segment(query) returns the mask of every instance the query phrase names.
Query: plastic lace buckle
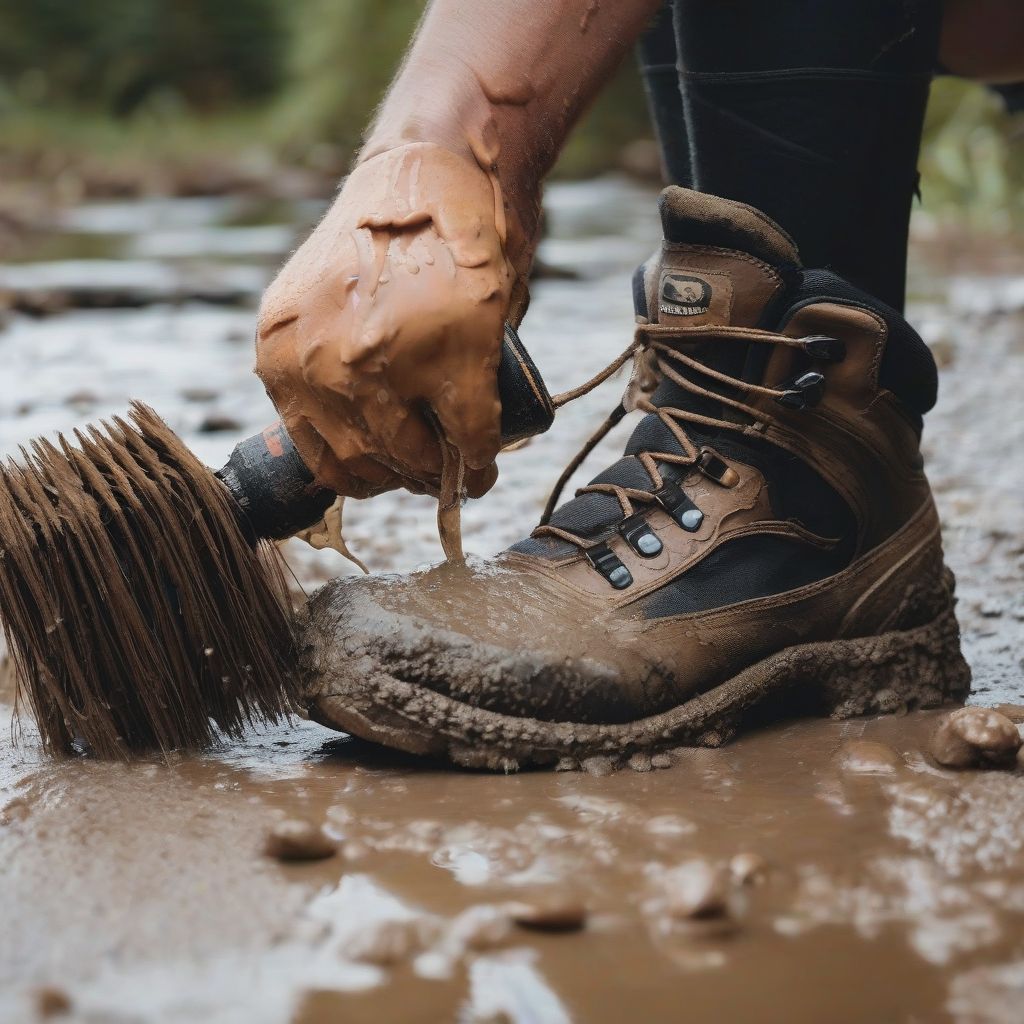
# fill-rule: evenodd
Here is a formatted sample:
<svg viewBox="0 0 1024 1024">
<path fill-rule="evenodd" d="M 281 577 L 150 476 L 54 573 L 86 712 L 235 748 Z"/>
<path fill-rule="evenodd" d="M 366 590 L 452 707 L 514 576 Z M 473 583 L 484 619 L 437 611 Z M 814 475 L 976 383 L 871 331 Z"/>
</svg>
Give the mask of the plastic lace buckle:
<svg viewBox="0 0 1024 1024">
<path fill-rule="evenodd" d="M 820 373 L 813 370 L 802 375 L 793 382 L 779 395 L 775 398 L 776 402 L 788 408 L 800 410 L 815 406 L 820 402 L 824 394 L 825 377 Z"/>
<path fill-rule="evenodd" d="M 603 542 L 586 549 L 585 554 L 591 565 L 616 589 L 625 589 L 633 583 L 633 578 L 629 570 L 614 553 L 607 543 Z"/>
<path fill-rule="evenodd" d="M 642 558 L 651 558 L 660 554 L 663 549 L 663 545 L 661 541 L 653 531 L 642 513 L 636 513 L 623 521 L 618 528 L 618 532 L 636 553 Z"/>
<path fill-rule="evenodd" d="M 696 532 L 700 527 L 704 518 L 702 511 L 692 502 L 678 485 L 668 482 L 653 495 L 660 506 L 687 532 Z"/>
</svg>

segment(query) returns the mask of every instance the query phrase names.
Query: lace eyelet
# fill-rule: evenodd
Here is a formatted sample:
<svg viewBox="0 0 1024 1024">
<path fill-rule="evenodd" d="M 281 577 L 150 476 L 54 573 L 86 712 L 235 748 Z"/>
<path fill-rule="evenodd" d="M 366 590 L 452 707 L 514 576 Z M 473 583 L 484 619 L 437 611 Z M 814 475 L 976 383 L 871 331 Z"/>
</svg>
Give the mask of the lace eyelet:
<svg viewBox="0 0 1024 1024">
<path fill-rule="evenodd" d="M 603 542 L 586 549 L 584 553 L 591 565 L 595 569 L 616 589 L 620 590 L 629 587 L 633 582 L 633 578 L 628 569 L 615 554 L 607 543 Z"/>
<path fill-rule="evenodd" d="M 702 448 L 695 467 L 705 476 L 726 488 L 731 488 L 737 485 L 740 480 L 739 474 L 712 449 L 706 447 Z"/>
<path fill-rule="evenodd" d="M 640 557 L 647 558 L 656 557 L 663 549 L 663 544 L 650 527 L 643 513 L 637 513 L 623 521 L 618 528 L 618 532 L 630 546 Z"/>
<path fill-rule="evenodd" d="M 658 491 L 654 492 L 655 499 L 658 503 L 675 522 L 688 532 L 694 532 L 700 528 L 704 517 L 700 509 L 694 504 L 680 487 L 673 483 L 666 483 Z"/>
</svg>

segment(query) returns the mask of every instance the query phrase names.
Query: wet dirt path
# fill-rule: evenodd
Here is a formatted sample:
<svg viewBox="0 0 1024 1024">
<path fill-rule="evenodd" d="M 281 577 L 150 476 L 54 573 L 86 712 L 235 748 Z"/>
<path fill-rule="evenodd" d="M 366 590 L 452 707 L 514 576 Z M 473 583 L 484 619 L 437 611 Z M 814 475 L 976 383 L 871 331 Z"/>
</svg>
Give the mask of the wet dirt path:
<svg viewBox="0 0 1024 1024">
<path fill-rule="evenodd" d="M 29 730 L 18 744 L 0 732 L 0 1021 L 31 1021 L 65 1003 L 77 1021 L 673 1021 L 714 1022 L 1018 1021 L 1024 997 L 1024 770 L 954 773 L 938 769 L 924 754 L 935 715 L 912 714 L 880 720 L 785 723 L 721 749 L 679 752 L 668 769 L 614 774 L 534 773 L 505 777 L 446 771 L 378 751 L 306 723 L 280 727 L 201 757 L 126 766 L 42 761 Z M 926 450 L 960 587 L 960 613 L 980 703 L 1024 703 L 1024 542 L 1020 534 L 1022 422 L 1012 411 L 1024 390 L 1024 263 L 1011 248 L 922 235 L 916 243 L 912 316 L 943 363 L 940 407 L 927 423 Z M 0 339 L 8 374 L 0 391 L 0 451 L 38 432 L 122 410 L 129 396 L 149 401 L 213 464 L 269 415 L 257 383 L 247 373 L 252 311 L 187 303 L 14 319 Z M 654 246 L 654 216 L 647 194 L 615 181 L 565 187 L 553 195 L 548 263 L 581 270 L 582 279 L 541 281 L 523 335 L 554 390 L 569 387 L 620 350 L 629 324 L 627 270 Z M 615 384 L 566 409 L 554 433 L 504 460 L 496 494 L 466 510 L 467 548 L 486 555 L 528 531 L 556 472 L 617 396 Z M 350 511 L 350 544 L 377 569 L 406 568 L 439 557 L 430 503 L 393 495 Z M 341 849 L 324 862 L 284 865 L 263 855 L 265 837 L 276 821 L 299 817 L 323 826 Z M 529 931 L 509 922 L 508 901 L 549 904 L 583 903 L 586 927 L 565 935 Z M 349 568 L 338 557 L 291 548 L 296 572 L 307 584 Z M 230 228 L 212 229 L 205 249 L 236 251 Z M 743 853 L 757 878 L 748 884 L 733 878 L 729 864 Z M 11 692 L 0 685 L 5 721 Z M 603 450 L 616 451 L 627 426 Z M 599 451 L 583 475 L 603 465 Z"/>
<path fill-rule="evenodd" d="M 723 749 L 678 752 L 670 769 L 597 778 L 578 773 L 533 773 L 508 778 L 437 770 L 341 740 L 324 747 L 319 729 L 281 730 L 210 757 L 169 764 L 40 766 L 20 773 L 17 794 L 4 811 L 0 985 L 5 1020 L 29 1019 L 30 981 L 66 991 L 80 1020 L 521 1020 L 862 1021 L 1014 1020 L 1024 976 L 1024 773 L 940 772 L 921 754 L 934 714 L 868 721 L 782 725 Z M 261 855 L 265 831 L 284 815 L 323 823 L 341 851 L 320 863 L 282 865 Z M 579 934 L 539 934 L 509 924 L 500 909 L 509 902 L 571 898 L 583 902 L 589 917 Z M 697 898 L 722 902 L 722 913 L 701 919 L 688 916 Z M 749 883 L 730 876 L 738 854 L 758 865 Z M 726 877 L 702 889 L 708 866 Z"/>
</svg>

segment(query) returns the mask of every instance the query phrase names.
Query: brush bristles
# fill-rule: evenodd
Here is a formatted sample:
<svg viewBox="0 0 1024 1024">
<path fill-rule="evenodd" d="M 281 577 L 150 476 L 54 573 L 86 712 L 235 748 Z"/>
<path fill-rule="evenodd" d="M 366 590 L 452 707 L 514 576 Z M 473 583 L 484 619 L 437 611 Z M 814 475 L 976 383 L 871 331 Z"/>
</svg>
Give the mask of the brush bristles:
<svg viewBox="0 0 1024 1024">
<path fill-rule="evenodd" d="M 59 447 L 40 439 L 22 451 L 22 462 L 0 467 L 0 613 L 19 684 L 19 697 L 29 701 L 47 751 L 67 753 L 78 739 L 100 757 L 126 757 L 135 752 L 207 746 L 221 734 L 236 736 L 248 725 L 277 720 L 294 706 L 292 618 L 280 560 L 271 544 L 252 544 L 243 534 L 231 496 L 150 408 L 135 402 L 130 424 L 119 418 L 75 434 L 76 447 L 60 436 Z"/>
</svg>

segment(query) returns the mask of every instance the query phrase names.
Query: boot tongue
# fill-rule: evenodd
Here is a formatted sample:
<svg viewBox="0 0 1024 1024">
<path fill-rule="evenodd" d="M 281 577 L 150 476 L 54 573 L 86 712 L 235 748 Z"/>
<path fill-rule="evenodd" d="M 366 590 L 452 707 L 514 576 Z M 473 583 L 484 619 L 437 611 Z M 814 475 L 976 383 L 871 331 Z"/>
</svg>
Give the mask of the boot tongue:
<svg viewBox="0 0 1024 1024">
<path fill-rule="evenodd" d="M 649 318 L 657 323 L 685 328 L 713 325 L 757 326 L 768 304 L 784 286 L 779 271 L 799 267 L 799 253 L 787 234 L 763 214 L 743 204 L 674 186 L 664 190 L 659 201 L 664 237 L 661 253 L 646 279 Z"/>
</svg>

